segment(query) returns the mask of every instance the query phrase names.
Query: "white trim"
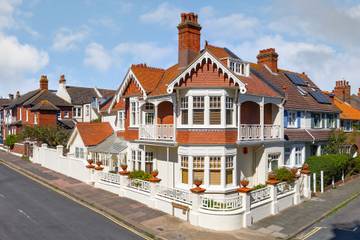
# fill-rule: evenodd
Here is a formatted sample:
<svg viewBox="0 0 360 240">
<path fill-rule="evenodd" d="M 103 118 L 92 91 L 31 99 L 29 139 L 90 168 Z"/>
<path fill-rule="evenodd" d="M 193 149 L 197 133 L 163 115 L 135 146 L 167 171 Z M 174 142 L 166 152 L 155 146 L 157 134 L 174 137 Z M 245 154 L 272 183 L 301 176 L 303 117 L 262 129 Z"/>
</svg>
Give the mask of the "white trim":
<svg viewBox="0 0 360 240">
<path fill-rule="evenodd" d="M 172 93 L 174 88 L 176 84 L 178 84 L 183 80 L 189 75 L 192 73 L 190 72 L 196 72 L 197 67 L 202 65 L 205 59 L 205 63 L 215 63 L 218 68 L 222 70 L 222 72 L 228 74 L 230 80 L 231 77 L 235 83 L 236 82 L 239 86 L 240 92 L 241 94 L 245 94 L 247 90 L 245 84 L 239 80 L 239 78 L 229 70 L 228 69 L 224 64 L 219 61 L 212 55 L 206 50 L 205 50 L 203 54 L 195 61 L 189 66 L 177 77 L 171 82 L 167 88 L 167 91 L 169 94 Z"/>
<path fill-rule="evenodd" d="M 97 87 L 94 87 L 94 89 L 99 98 L 102 98 L 103 97 L 99 90 L 98 91 Z"/>
</svg>

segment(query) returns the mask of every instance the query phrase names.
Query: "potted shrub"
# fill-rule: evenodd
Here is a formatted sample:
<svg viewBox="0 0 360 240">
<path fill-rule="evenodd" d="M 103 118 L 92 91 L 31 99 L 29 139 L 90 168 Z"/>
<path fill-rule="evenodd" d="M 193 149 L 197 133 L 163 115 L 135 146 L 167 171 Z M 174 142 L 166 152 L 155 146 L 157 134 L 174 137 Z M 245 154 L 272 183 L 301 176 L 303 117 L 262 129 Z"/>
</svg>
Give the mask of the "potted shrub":
<svg viewBox="0 0 360 240">
<path fill-rule="evenodd" d="M 97 163 L 96 161 L 97 167 L 95 167 L 95 170 L 103 170 L 103 167 L 100 165 L 102 165 L 102 161 L 98 160 Z"/>
<path fill-rule="evenodd" d="M 152 177 L 156 178 L 158 176 L 159 172 L 157 169 L 154 169 L 151 173 Z"/>
<path fill-rule="evenodd" d="M 195 178 L 194 180 L 194 184 L 197 186 L 195 187 L 191 189 L 190 188 L 191 192 L 196 193 L 201 193 L 205 192 L 206 189 L 205 188 L 201 188 L 200 186 L 202 183 L 203 182 L 201 178 Z"/>
</svg>

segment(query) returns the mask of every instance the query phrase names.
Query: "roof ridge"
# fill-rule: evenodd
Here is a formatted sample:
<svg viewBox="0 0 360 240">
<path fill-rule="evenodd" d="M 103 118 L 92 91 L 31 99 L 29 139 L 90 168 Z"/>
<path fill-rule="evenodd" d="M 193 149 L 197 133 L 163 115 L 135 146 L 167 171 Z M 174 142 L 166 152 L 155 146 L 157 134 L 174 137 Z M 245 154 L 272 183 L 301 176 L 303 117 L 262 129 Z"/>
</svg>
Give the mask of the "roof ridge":
<svg viewBox="0 0 360 240">
<path fill-rule="evenodd" d="M 158 70 L 165 71 L 165 69 L 157 67 L 149 66 L 145 63 L 141 63 L 139 64 L 132 64 L 131 67 L 147 68 L 148 69 Z"/>
<path fill-rule="evenodd" d="M 23 103 L 23 105 L 31 104 L 32 103 L 42 95 L 46 90 L 40 90 L 39 92 Z"/>
</svg>

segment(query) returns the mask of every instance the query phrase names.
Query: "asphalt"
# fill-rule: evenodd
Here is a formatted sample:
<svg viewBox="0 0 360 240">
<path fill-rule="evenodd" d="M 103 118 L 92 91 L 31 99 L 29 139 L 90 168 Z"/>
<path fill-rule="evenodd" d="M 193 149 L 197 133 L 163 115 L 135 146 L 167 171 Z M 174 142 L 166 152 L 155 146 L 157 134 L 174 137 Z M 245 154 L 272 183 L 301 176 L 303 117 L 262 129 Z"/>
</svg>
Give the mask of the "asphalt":
<svg viewBox="0 0 360 240">
<path fill-rule="evenodd" d="M 44 239 L 59 240 L 61 239 L 74 240 L 123 239 L 137 240 L 142 238 L 134 233 L 116 224 L 99 214 L 81 205 L 76 203 L 53 191 L 31 180 L 1 164 L 0 165 L 0 239 L 3 240 L 40 240 Z"/>
<path fill-rule="evenodd" d="M 358 197 L 349 203 L 349 204 L 330 215 L 326 218 L 312 226 L 309 230 L 304 233 L 300 239 L 313 240 L 356 240 L 360 239 L 360 197 Z"/>
</svg>

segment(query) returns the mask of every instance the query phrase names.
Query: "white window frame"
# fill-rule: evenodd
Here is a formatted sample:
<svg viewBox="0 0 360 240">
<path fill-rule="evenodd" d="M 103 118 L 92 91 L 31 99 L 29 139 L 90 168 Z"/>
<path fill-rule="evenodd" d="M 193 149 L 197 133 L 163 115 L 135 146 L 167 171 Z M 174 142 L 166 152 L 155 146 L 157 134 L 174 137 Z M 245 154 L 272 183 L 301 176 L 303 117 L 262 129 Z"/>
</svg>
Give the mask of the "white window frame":
<svg viewBox="0 0 360 240">
<path fill-rule="evenodd" d="M 294 166 L 299 167 L 301 167 L 303 165 L 305 157 L 305 151 L 304 153 L 305 147 L 304 145 L 294 145 L 293 150 L 293 162 Z M 301 155 L 300 163 L 298 163 L 296 162 L 297 154 L 301 154 L 300 157 Z M 297 150 L 297 148 L 300 148 L 300 150 Z"/>
<path fill-rule="evenodd" d="M 215 96 L 211 95 L 210 97 L 209 95 L 209 125 L 216 126 L 220 126 L 222 124 L 222 120 L 221 113 L 222 112 L 221 105 L 221 96 Z M 220 122 L 216 124 L 212 124 L 210 120 L 211 120 L 211 110 L 216 110 L 220 111 Z M 206 117 L 204 113 L 204 120 L 205 118 Z M 204 123 L 205 125 L 205 120 Z M 213 99 L 213 103 L 212 101 Z"/>
<path fill-rule="evenodd" d="M 290 146 L 285 146 L 284 149 L 284 166 L 291 166 L 292 164 L 292 147 Z M 288 155 L 288 163 L 286 163 L 286 159 Z"/>
<path fill-rule="evenodd" d="M 117 121 L 118 129 L 120 130 L 124 130 L 125 128 L 125 112 L 124 110 L 120 110 L 119 112 L 118 110 L 118 123 Z"/>
<path fill-rule="evenodd" d="M 86 117 L 90 116 L 90 106 L 91 105 L 87 104 L 85 106 L 85 115 Z"/>
<path fill-rule="evenodd" d="M 287 127 L 290 128 L 295 128 L 299 127 L 297 125 L 297 111 L 288 111 L 288 122 Z"/>
<path fill-rule="evenodd" d="M 82 116 L 82 107 L 80 106 L 74 106 L 73 111 L 74 118 L 81 118 Z"/>
<path fill-rule="evenodd" d="M 277 162 L 277 168 L 279 168 L 279 161 L 281 154 L 282 153 L 276 152 L 274 153 L 269 153 L 268 156 L 268 171 L 271 172 L 275 170 L 276 169 L 272 169 L 272 164 L 273 162 Z"/>
<path fill-rule="evenodd" d="M 312 121 L 312 127 L 318 129 L 323 128 L 323 122 L 322 113 L 313 113 L 312 116 L 313 114 Z M 319 121 L 319 126 L 316 126 L 315 123 L 315 115 L 319 115 L 320 116 Z"/>
<path fill-rule="evenodd" d="M 26 122 L 30 121 L 29 120 L 29 111 L 30 110 L 26 109 Z"/>
<path fill-rule="evenodd" d="M 34 124 L 37 125 L 38 123 L 38 112 L 34 112 Z"/>
<path fill-rule="evenodd" d="M 130 127 L 138 127 L 139 125 L 139 101 L 138 103 L 137 99 L 130 99 L 130 110 L 129 108 L 130 116 Z"/>
<path fill-rule="evenodd" d="M 180 98 L 180 124 L 186 126 L 189 124 L 189 97 L 187 96 L 185 96 Z M 183 123 L 182 118 L 183 120 L 183 112 L 187 111 L 185 112 L 187 112 L 187 116 L 186 123 Z"/>
</svg>

